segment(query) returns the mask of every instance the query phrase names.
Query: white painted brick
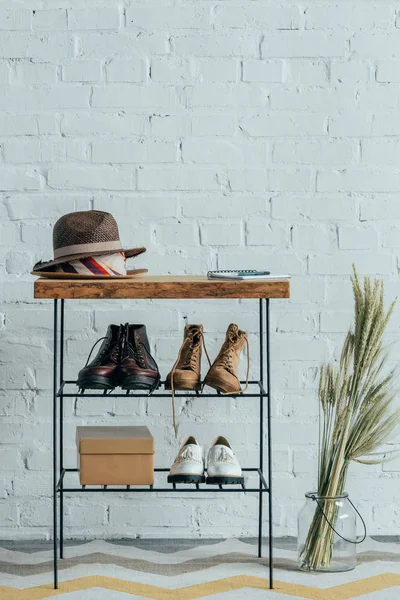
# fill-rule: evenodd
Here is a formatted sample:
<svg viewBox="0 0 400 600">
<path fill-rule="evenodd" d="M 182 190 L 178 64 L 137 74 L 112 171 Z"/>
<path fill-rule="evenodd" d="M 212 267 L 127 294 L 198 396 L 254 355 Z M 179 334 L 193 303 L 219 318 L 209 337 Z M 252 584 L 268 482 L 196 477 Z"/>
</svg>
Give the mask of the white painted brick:
<svg viewBox="0 0 400 600">
<path fill-rule="evenodd" d="M 246 229 L 246 245 L 251 246 L 255 245 L 279 247 L 284 247 L 288 244 L 287 239 L 288 241 L 289 228 L 285 228 L 276 223 L 262 223 L 261 219 L 252 218 L 247 222 Z"/>
<path fill-rule="evenodd" d="M 385 135 L 387 136 L 400 135 L 400 123 L 396 120 L 395 116 L 396 112 L 390 111 L 383 113 L 373 114 L 372 125 L 372 135 Z"/>
<path fill-rule="evenodd" d="M 170 163 L 176 161 L 177 153 L 177 145 L 172 142 L 120 142 L 96 141 L 92 143 L 92 161 L 96 163 Z"/>
<path fill-rule="evenodd" d="M 212 169 L 196 168 L 189 166 L 184 166 L 180 167 L 158 169 L 154 167 L 146 167 L 138 171 L 138 190 L 168 190 L 172 191 L 185 190 L 189 191 L 194 190 L 215 190 L 220 189 L 220 184 L 218 180 L 216 170 Z"/>
<path fill-rule="evenodd" d="M 57 114 L 48 114 L 44 113 L 36 116 L 37 129 L 39 134 L 60 134 L 59 120 Z"/>
<path fill-rule="evenodd" d="M 201 226 L 201 241 L 202 245 L 217 246 L 236 246 L 241 244 L 243 239 L 243 231 L 240 223 L 230 222 L 226 222 L 223 224 L 216 224 L 208 223 Z"/>
<path fill-rule="evenodd" d="M 312 191 L 315 190 L 315 174 L 313 171 L 304 169 L 298 169 L 294 170 L 276 170 L 268 172 L 268 186 L 271 191 L 304 191 L 308 190 Z"/>
<path fill-rule="evenodd" d="M 140 135 L 144 133 L 146 128 L 146 117 L 143 115 L 138 115 L 112 112 L 106 113 L 97 112 L 93 113 L 83 111 L 78 113 L 68 112 L 64 114 L 61 125 L 61 132 L 68 134 L 80 135 L 107 134 L 113 134 L 116 136 L 121 136 Z"/>
<path fill-rule="evenodd" d="M 256 164 L 264 164 L 266 160 L 267 147 L 264 141 L 256 140 L 235 142 L 219 140 L 198 139 L 194 137 L 183 141 L 182 148 L 183 161 L 189 163 L 212 164 L 243 164 L 247 163 Z"/>
<path fill-rule="evenodd" d="M 0 446 L 0 471 L 12 471 L 21 469 L 22 463 L 18 448 L 10 446 Z"/>
<path fill-rule="evenodd" d="M 15 503 L 10 503 L 10 500 L 0 500 L 0 526 L 9 527 L 16 526 L 18 522 L 18 518 L 17 507 Z"/>
<path fill-rule="evenodd" d="M 363 198 L 360 204 L 360 215 L 362 221 L 371 220 L 389 220 L 389 222 L 394 219 L 400 219 L 400 206 L 397 200 L 397 194 L 390 195 L 384 194 L 377 195 L 369 195 Z"/>
<path fill-rule="evenodd" d="M 354 94 L 334 88 L 328 88 L 286 87 L 280 86 L 273 89 L 270 96 L 271 100 L 271 108 L 275 110 L 300 110 L 321 112 L 325 111 L 351 108 L 355 106 Z"/>
<path fill-rule="evenodd" d="M 16 9 L 0 8 L 0 30 L 28 30 L 31 28 L 32 16 L 32 12 L 27 9 Z"/>
<path fill-rule="evenodd" d="M 97 7 L 94 9 L 89 8 L 85 9 L 68 9 L 68 28 L 72 30 L 86 30 L 97 29 L 102 30 L 115 29 L 119 29 L 120 17 L 118 7 L 111 8 Z"/>
<path fill-rule="evenodd" d="M 298 311 L 294 312 L 287 312 L 277 314 L 276 323 L 276 331 L 288 333 L 292 332 L 313 333 L 317 332 L 319 327 L 319 313 L 301 312 Z M 283 414 L 290 416 L 284 410 Z"/>
<path fill-rule="evenodd" d="M 241 128 L 251 136 L 282 137 L 286 137 L 310 135 L 322 135 L 327 133 L 327 120 L 325 115 L 321 114 L 301 112 L 295 114 L 291 111 L 278 111 L 243 118 L 240 123 Z"/>
<path fill-rule="evenodd" d="M 178 205 L 176 197 L 147 197 L 116 197 L 114 196 L 112 200 L 113 206 L 113 214 L 119 220 L 124 218 L 128 213 L 134 209 L 140 216 L 141 220 L 146 219 L 153 219 L 155 215 L 161 219 L 168 217 L 177 217 Z M 93 202 L 94 209 L 107 211 L 109 207 L 110 201 L 109 197 L 100 198 L 96 196 Z"/>
<path fill-rule="evenodd" d="M 378 275 L 386 275 L 394 272 L 394 257 L 389 254 L 380 254 L 362 251 L 362 252 L 355 251 L 351 252 L 316 256 L 311 256 L 309 260 L 309 271 L 311 274 L 336 275 L 350 275 L 352 271 L 352 264 L 355 263 L 359 274 Z"/>
<path fill-rule="evenodd" d="M 344 220 L 346 221 L 354 219 L 356 206 L 353 198 L 345 195 L 340 196 L 336 195 L 327 197 L 326 195 L 311 197 L 302 195 L 296 196 L 291 196 L 286 194 L 282 194 L 272 199 L 272 215 L 274 219 L 294 220 L 300 220 L 303 218 L 316 220 Z"/>
<path fill-rule="evenodd" d="M 245 61 L 242 68 L 243 72 L 242 77 L 243 81 L 254 82 L 281 82 L 283 79 L 283 63 L 278 61 L 272 61 L 255 60 L 251 61 Z"/>
<path fill-rule="evenodd" d="M 209 57 L 229 57 L 233 56 L 240 57 L 244 56 L 255 57 L 257 45 L 256 39 L 247 36 L 237 36 L 216 34 L 212 35 L 200 33 L 196 35 L 177 35 L 173 37 L 173 46 L 178 55 L 188 56 Z"/>
<path fill-rule="evenodd" d="M 321 315 L 321 332 L 327 332 L 331 333 L 340 332 L 344 333 L 349 330 L 352 324 L 353 320 L 353 314 L 349 311 L 341 311 L 343 312 L 335 311 L 336 312 L 328 311 L 324 311 Z"/>
<path fill-rule="evenodd" d="M 164 54 L 168 53 L 168 41 L 165 33 L 160 32 L 150 33 L 141 32 L 140 36 L 133 34 L 125 34 L 121 31 L 117 32 L 109 32 L 105 31 L 93 33 L 95 32 L 79 32 L 79 56 L 83 57 L 98 58 L 106 53 L 106 58 L 116 57 L 120 57 L 125 59 L 130 57 L 137 58 L 137 56 L 144 55 Z"/>
<path fill-rule="evenodd" d="M 187 246 L 198 245 L 199 241 L 199 234 L 198 229 L 193 225 L 185 224 L 170 225 L 160 225 L 156 231 L 156 239 L 159 244 L 169 246 L 180 246 L 178 247 Z"/>
<path fill-rule="evenodd" d="M 63 81 L 77 82 L 96 82 L 102 80 L 102 66 L 101 61 L 91 60 L 74 60 L 69 64 L 62 67 L 62 77 Z"/>
<path fill-rule="evenodd" d="M 201 217 L 214 218 L 221 217 L 225 218 L 228 213 L 230 217 L 244 217 L 249 214 L 254 215 L 265 215 L 269 216 L 269 212 L 267 212 L 267 200 L 263 198 L 248 198 L 247 196 L 229 197 L 218 195 L 206 197 L 202 196 L 193 195 L 181 201 L 183 215 L 189 217 Z M 244 202 L 248 199 L 248 203 Z"/>
<path fill-rule="evenodd" d="M 68 86 L 68 90 L 64 90 L 62 87 L 52 86 L 41 87 L 19 86 L 21 87 L 9 88 L 0 98 L 0 108 L 9 107 L 14 102 L 17 110 L 36 110 L 49 109 L 74 108 L 83 108 L 89 106 L 89 99 L 90 91 L 88 87 L 82 87 Z"/>
<path fill-rule="evenodd" d="M 128 86 L 119 86 L 109 85 L 106 87 L 95 87 L 93 91 L 92 107 L 114 107 L 131 108 L 131 107 L 143 109 L 160 108 L 164 110 L 169 107 L 174 107 L 177 103 L 177 98 L 172 87 L 155 85 L 150 87 L 144 87 L 136 85 Z"/>
<path fill-rule="evenodd" d="M 321 192 L 392 192 L 397 191 L 400 187 L 400 174 L 394 170 L 358 169 L 348 169 L 343 171 L 320 171 L 317 175 L 317 190 Z"/>
<path fill-rule="evenodd" d="M 196 6 L 196 3 L 191 5 L 175 7 L 173 6 L 157 6 L 157 8 L 137 5 L 128 7 L 126 11 L 126 19 L 127 27 L 133 27 L 142 29 L 146 31 L 156 29 L 199 29 L 208 28 L 210 21 L 210 12 L 206 7 Z"/>
<path fill-rule="evenodd" d="M 267 176 L 268 174 L 266 170 L 262 168 L 249 168 L 245 170 L 229 170 L 227 173 L 227 179 L 219 178 L 223 186 L 226 185 L 233 191 L 245 191 L 258 192 L 265 191 L 267 187 Z"/>
<path fill-rule="evenodd" d="M 373 227 L 343 227 L 345 226 L 339 228 L 338 235 L 339 233 L 339 248 L 346 250 L 364 249 L 366 250 L 371 249 L 377 246 L 378 237 L 377 232 Z"/>
<path fill-rule="evenodd" d="M 57 66 L 52 64 L 45 63 L 25 62 L 21 62 L 16 65 L 16 76 L 20 83 L 37 83 L 54 84 L 57 80 Z"/>
<path fill-rule="evenodd" d="M 323 252 L 336 245 L 336 232 L 333 227 L 319 224 L 320 225 L 299 225 L 299 224 L 292 227 L 292 238 L 293 248 L 300 252 L 306 250 L 317 250 Z"/>
<path fill-rule="evenodd" d="M 40 189 L 41 185 L 40 178 L 37 172 L 28 168 L 20 167 L 3 167 L 1 172 L 0 191 L 23 190 L 35 190 Z"/>
<path fill-rule="evenodd" d="M 190 102 L 193 107 L 207 107 L 210 105 L 225 107 L 234 107 L 239 106 L 250 107 L 265 106 L 267 99 L 267 92 L 261 85 L 251 84 L 231 84 L 221 85 L 204 83 L 195 85 L 190 94 Z"/>
<path fill-rule="evenodd" d="M 51 486 L 51 476 L 50 472 L 42 473 L 37 471 L 33 472 L 26 471 L 17 473 L 13 480 L 13 490 L 15 495 L 22 497 L 26 496 L 30 497 L 34 496 L 41 497 L 46 497 L 48 494 L 49 486 Z"/>
<path fill-rule="evenodd" d="M 85 505 L 80 502 L 80 503 L 75 506 L 67 506 L 65 514 L 65 525 L 74 528 L 103 525 L 106 519 L 106 506 L 98 504 L 94 505 L 92 503 Z"/>
<path fill-rule="evenodd" d="M 162 116 L 151 116 L 151 130 L 153 135 L 161 137 L 171 137 L 175 138 L 190 134 L 191 130 L 191 124 L 189 116 L 167 115 Z"/>
<path fill-rule="evenodd" d="M 350 45 L 351 51 L 362 57 L 375 58 L 375 59 L 397 57 L 397 48 L 400 37 L 400 30 L 394 30 L 389 33 L 377 31 L 355 33 L 350 40 Z"/>
<path fill-rule="evenodd" d="M 19 241 L 21 236 L 20 233 L 20 227 L 15 224 L 6 223 L 8 224 L 0 224 L 0 245 L 8 245 L 12 246 L 16 245 Z"/>
<path fill-rule="evenodd" d="M 398 228 L 395 224 L 394 226 L 389 226 L 382 228 L 379 232 L 380 242 L 383 247 L 400 247 L 400 238 Z M 374 229 L 375 236 L 377 233 Z"/>
<path fill-rule="evenodd" d="M 399 104 L 399 92 L 400 86 L 393 84 L 381 84 L 378 86 L 375 84 L 366 84 L 359 92 L 357 96 L 357 102 L 359 110 L 365 111 L 378 110 L 378 108 L 392 110 L 397 109 Z"/>
<path fill-rule="evenodd" d="M 0 46 L 2 49 L 2 56 L 5 58 L 35 59 L 41 61 L 47 61 L 50 55 L 53 61 L 73 56 L 73 45 L 71 37 L 67 33 L 59 32 L 46 32 L 42 34 L 35 35 L 27 32 L 0 32 Z"/>
<path fill-rule="evenodd" d="M 145 60 L 138 58 L 134 58 L 127 60 L 114 58 L 106 67 L 106 73 L 107 81 L 114 82 L 125 82 L 138 83 L 145 80 L 147 73 L 147 66 Z"/>
<path fill-rule="evenodd" d="M 203 82 L 235 82 L 238 80 L 239 68 L 239 62 L 237 59 L 227 58 L 214 58 L 210 59 L 207 58 L 197 59 L 197 70 Z"/>
<path fill-rule="evenodd" d="M 286 81 L 297 83 L 307 83 L 317 85 L 322 85 L 326 83 L 328 79 L 328 63 L 323 61 L 299 60 L 287 60 L 285 64 L 285 69 Z"/>
<path fill-rule="evenodd" d="M 208 115 L 194 116 L 192 119 L 192 134 L 195 136 L 225 136 L 234 134 L 236 127 L 236 119 L 234 115 L 224 114 L 217 115 Z"/>
<path fill-rule="evenodd" d="M 345 111 L 340 114 L 333 116 L 329 119 L 329 134 L 334 137 L 339 137 L 343 136 L 348 137 L 355 137 L 371 135 L 372 125 L 372 115 L 368 113 L 357 111 Z"/>
<path fill-rule="evenodd" d="M 358 30 L 364 30 L 387 29 L 393 22 L 393 8 L 389 5 L 365 5 L 362 3 L 354 4 L 339 3 L 335 5 L 313 6 L 306 9 L 305 17 L 306 29 L 316 29 L 321 30 L 331 29 L 335 31 L 339 29 Z"/>
<path fill-rule="evenodd" d="M 371 77 L 371 69 L 369 64 L 352 61 L 334 61 L 331 65 L 331 79 L 332 83 L 336 83 L 353 84 L 370 81 Z"/>
<path fill-rule="evenodd" d="M 284 31 L 276 34 L 265 36 L 261 46 L 262 58 L 275 57 L 301 58 L 320 57 L 341 57 L 345 55 L 347 47 L 347 43 L 346 36 L 338 33 L 331 34 L 309 31 Z"/>
<path fill-rule="evenodd" d="M 219 6 L 214 17 L 215 23 L 219 26 L 225 28 L 235 28 L 244 29 L 249 26 L 254 27 L 261 27 L 265 30 L 291 30 L 299 28 L 300 12 L 298 7 L 294 6 L 282 6 L 279 11 L 273 6 L 260 6 L 249 4 L 244 11 L 242 6 L 236 7 L 229 5 Z"/>
<path fill-rule="evenodd" d="M 354 161 L 356 146 L 348 141 L 303 140 L 297 141 L 289 141 L 275 141 L 273 151 L 273 161 L 277 163 L 292 164 L 310 164 L 333 165 L 346 165 Z"/>
<path fill-rule="evenodd" d="M 33 29 L 54 31 L 57 30 L 63 30 L 67 29 L 67 10 L 60 8 L 59 9 L 47 10 L 37 10 L 37 9 L 33 11 L 33 17 L 32 21 Z"/>
<path fill-rule="evenodd" d="M 387 60 L 385 61 L 380 61 L 377 63 L 376 78 L 378 82 L 389 82 L 400 83 L 400 61 L 396 60 Z"/>
<path fill-rule="evenodd" d="M 94 187 L 98 189 L 119 190 L 124 190 L 133 189 L 135 180 L 135 174 L 133 171 L 117 169 L 113 167 L 104 165 L 100 167 L 95 166 L 80 168 L 70 166 L 66 167 L 59 167 L 51 168 L 48 173 L 48 184 L 50 188 L 57 189 L 91 189 Z"/>
<path fill-rule="evenodd" d="M 10 65 L 6 62 L 0 62 L 0 84 L 8 84 L 10 76 Z"/>
<path fill-rule="evenodd" d="M 151 79 L 156 82 L 181 85 L 192 83 L 195 78 L 195 74 L 194 69 L 189 61 L 185 60 L 177 60 L 171 59 L 167 60 L 157 59 L 153 59 L 151 63 Z"/>
<path fill-rule="evenodd" d="M 388 166 L 395 166 L 399 164 L 400 156 L 400 140 L 396 139 L 391 139 L 381 138 L 383 139 L 362 140 L 361 144 L 362 154 L 362 162 L 373 165 Z"/>
<path fill-rule="evenodd" d="M 54 195 L 46 193 L 40 195 L 41 202 L 38 202 L 36 196 L 22 195 L 18 194 L 9 199 L 7 207 L 12 220 L 29 219 L 37 220 L 50 219 L 54 221 L 64 214 L 78 209 L 76 203 L 87 203 L 85 208 L 89 208 L 89 197 L 66 195 Z"/>
<path fill-rule="evenodd" d="M 15 163 L 32 163 L 41 161 L 41 146 L 38 138 L 30 137 L 21 137 L 8 140 L 4 147 L 4 157 L 6 162 Z"/>
</svg>

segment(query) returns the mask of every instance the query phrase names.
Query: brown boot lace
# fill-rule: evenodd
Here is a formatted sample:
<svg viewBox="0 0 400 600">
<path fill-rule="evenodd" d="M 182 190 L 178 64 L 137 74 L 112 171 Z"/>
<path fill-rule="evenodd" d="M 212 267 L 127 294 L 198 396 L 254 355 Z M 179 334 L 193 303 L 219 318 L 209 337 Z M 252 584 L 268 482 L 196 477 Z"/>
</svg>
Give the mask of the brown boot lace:
<svg viewBox="0 0 400 600">
<path fill-rule="evenodd" d="M 247 366 L 245 387 L 233 393 L 243 393 L 248 389 L 250 365 L 249 343 L 247 334 L 239 329 L 237 325 L 231 325 L 228 331 L 228 337 L 221 349 L 220 355 L 219 357 L 223 365 L 232 375 L 236 375 L 234 361 L 236 346 L 243 340 L 245 341 L 247 353 Z M 231 395 L 233 392 L 226 392 L 222 395 Z"/>
<path fill-rule="evenodd" d="M 194 370 L 195 366 L 195 361 L 196 355 L 194 351 L 198 343 L 194 341 L 195 336 L 199 336 L 200 340 L 199 344 L 202 344 L 210 367 L 211 367 L 211 363 L 205 344 L 203 332 L 200 328 L 192 328 L 183 342 L 179 350 L 177 358 L 171 371 L 171 384 L 172 404 L 173 422 L 175 437 L 177 438 L 178 429 L 176 420 L 175 399 L 174 376 L 178 365 L 180 361 L 183 351 L 186 346 L 190 352 L 191 349 L 189 360 L 186 361 L 184 366 L 188 366 Z"/>
</svg>

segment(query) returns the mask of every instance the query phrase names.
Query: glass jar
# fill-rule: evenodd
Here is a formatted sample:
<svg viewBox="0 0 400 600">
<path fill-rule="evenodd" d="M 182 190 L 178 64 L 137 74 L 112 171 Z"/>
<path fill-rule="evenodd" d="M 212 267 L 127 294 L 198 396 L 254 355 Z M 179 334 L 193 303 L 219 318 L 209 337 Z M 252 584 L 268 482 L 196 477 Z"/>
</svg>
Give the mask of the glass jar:
<svg viewBox="0 0 400 600">
<path fill-rule="evenodd" d="M 298 566 L 300 570 L 310 571 L 336 572 L 353 570 L 356 565 L 356 512 L 349 500 L 347 492 L 333 497 L 320 496 L 316 493 L 305 493 L 306 501 L 298 516 Z"/>
</svg>

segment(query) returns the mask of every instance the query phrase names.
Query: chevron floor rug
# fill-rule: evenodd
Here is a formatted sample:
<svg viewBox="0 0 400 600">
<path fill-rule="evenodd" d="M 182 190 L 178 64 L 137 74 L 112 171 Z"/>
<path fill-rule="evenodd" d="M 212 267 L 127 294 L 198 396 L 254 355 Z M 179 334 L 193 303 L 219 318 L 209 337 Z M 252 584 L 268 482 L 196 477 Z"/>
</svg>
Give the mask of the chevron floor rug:
<svg viewBox="0 0 400 600">
<path fill-rule="evenodd" d="M 347 600 L 353 598 L 364 600 L 400 600 L 400 542 L 395 539 L 368 539 L 360 548 L 357 568 L 349 573 L 326 574 L 310 574 L 297 571 L 295 546 L 292 540 L 276 540 L 275 549 L 276 570 L 274 591 L 269 590 L 267 560 L 255 558 L 255 542 L 248 540 L 169 541 L 151 540 L 69 542 L 65 550 L 65 559 L 60 562 L 60 590 L 52 589 L 52 550 L 49 542 L 0 543 L 0 600 L 37 600 L 54 597 L 60 600 L 133 600 L 144 599 L 167 600 L 193 600 L 203 598 L 210 600 Z"/>
</svg>

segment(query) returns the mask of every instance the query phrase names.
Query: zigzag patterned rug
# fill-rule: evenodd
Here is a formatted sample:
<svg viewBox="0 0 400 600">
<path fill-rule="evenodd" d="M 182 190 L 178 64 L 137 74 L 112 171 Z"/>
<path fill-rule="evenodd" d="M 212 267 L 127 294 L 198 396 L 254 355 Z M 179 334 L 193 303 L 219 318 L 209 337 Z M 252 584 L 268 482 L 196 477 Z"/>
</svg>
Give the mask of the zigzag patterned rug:
<svg viewBox="0 0 400 600">
<path fill-rule="evenodd" d="M 65 550 L 66 558 L 60 562 L 60 589 L 52 589 L 52 554 L 49 544 L 34 544 L 27 542 L 22 551 L 12 544 L 0 548 L 0 600 L 38 600 L 46 598 L 55 598 L 63 600 L 126 600 L 143 599 L 166 600 L 194 600 L 200 598 L 226 600 L 260 599 L 277 600 L 349 600 L 354 597 L 363 600 L 400 600 L 400 543 L 384 542 L 367 539 L 358 556 L 358 567 L 352 572 L 331 574 L 310 574 L 296 571 L 296 551 L 286 543 L 277 542 L 274 590 L 269 590 L 267 560 L 255 558 L 255 547 L 252 543 L 237 540 L 209 541 L 201 543 L 173 542 L 162 545 L 157 541 L 104 542 L 70 543 Z"/>
</svg>

